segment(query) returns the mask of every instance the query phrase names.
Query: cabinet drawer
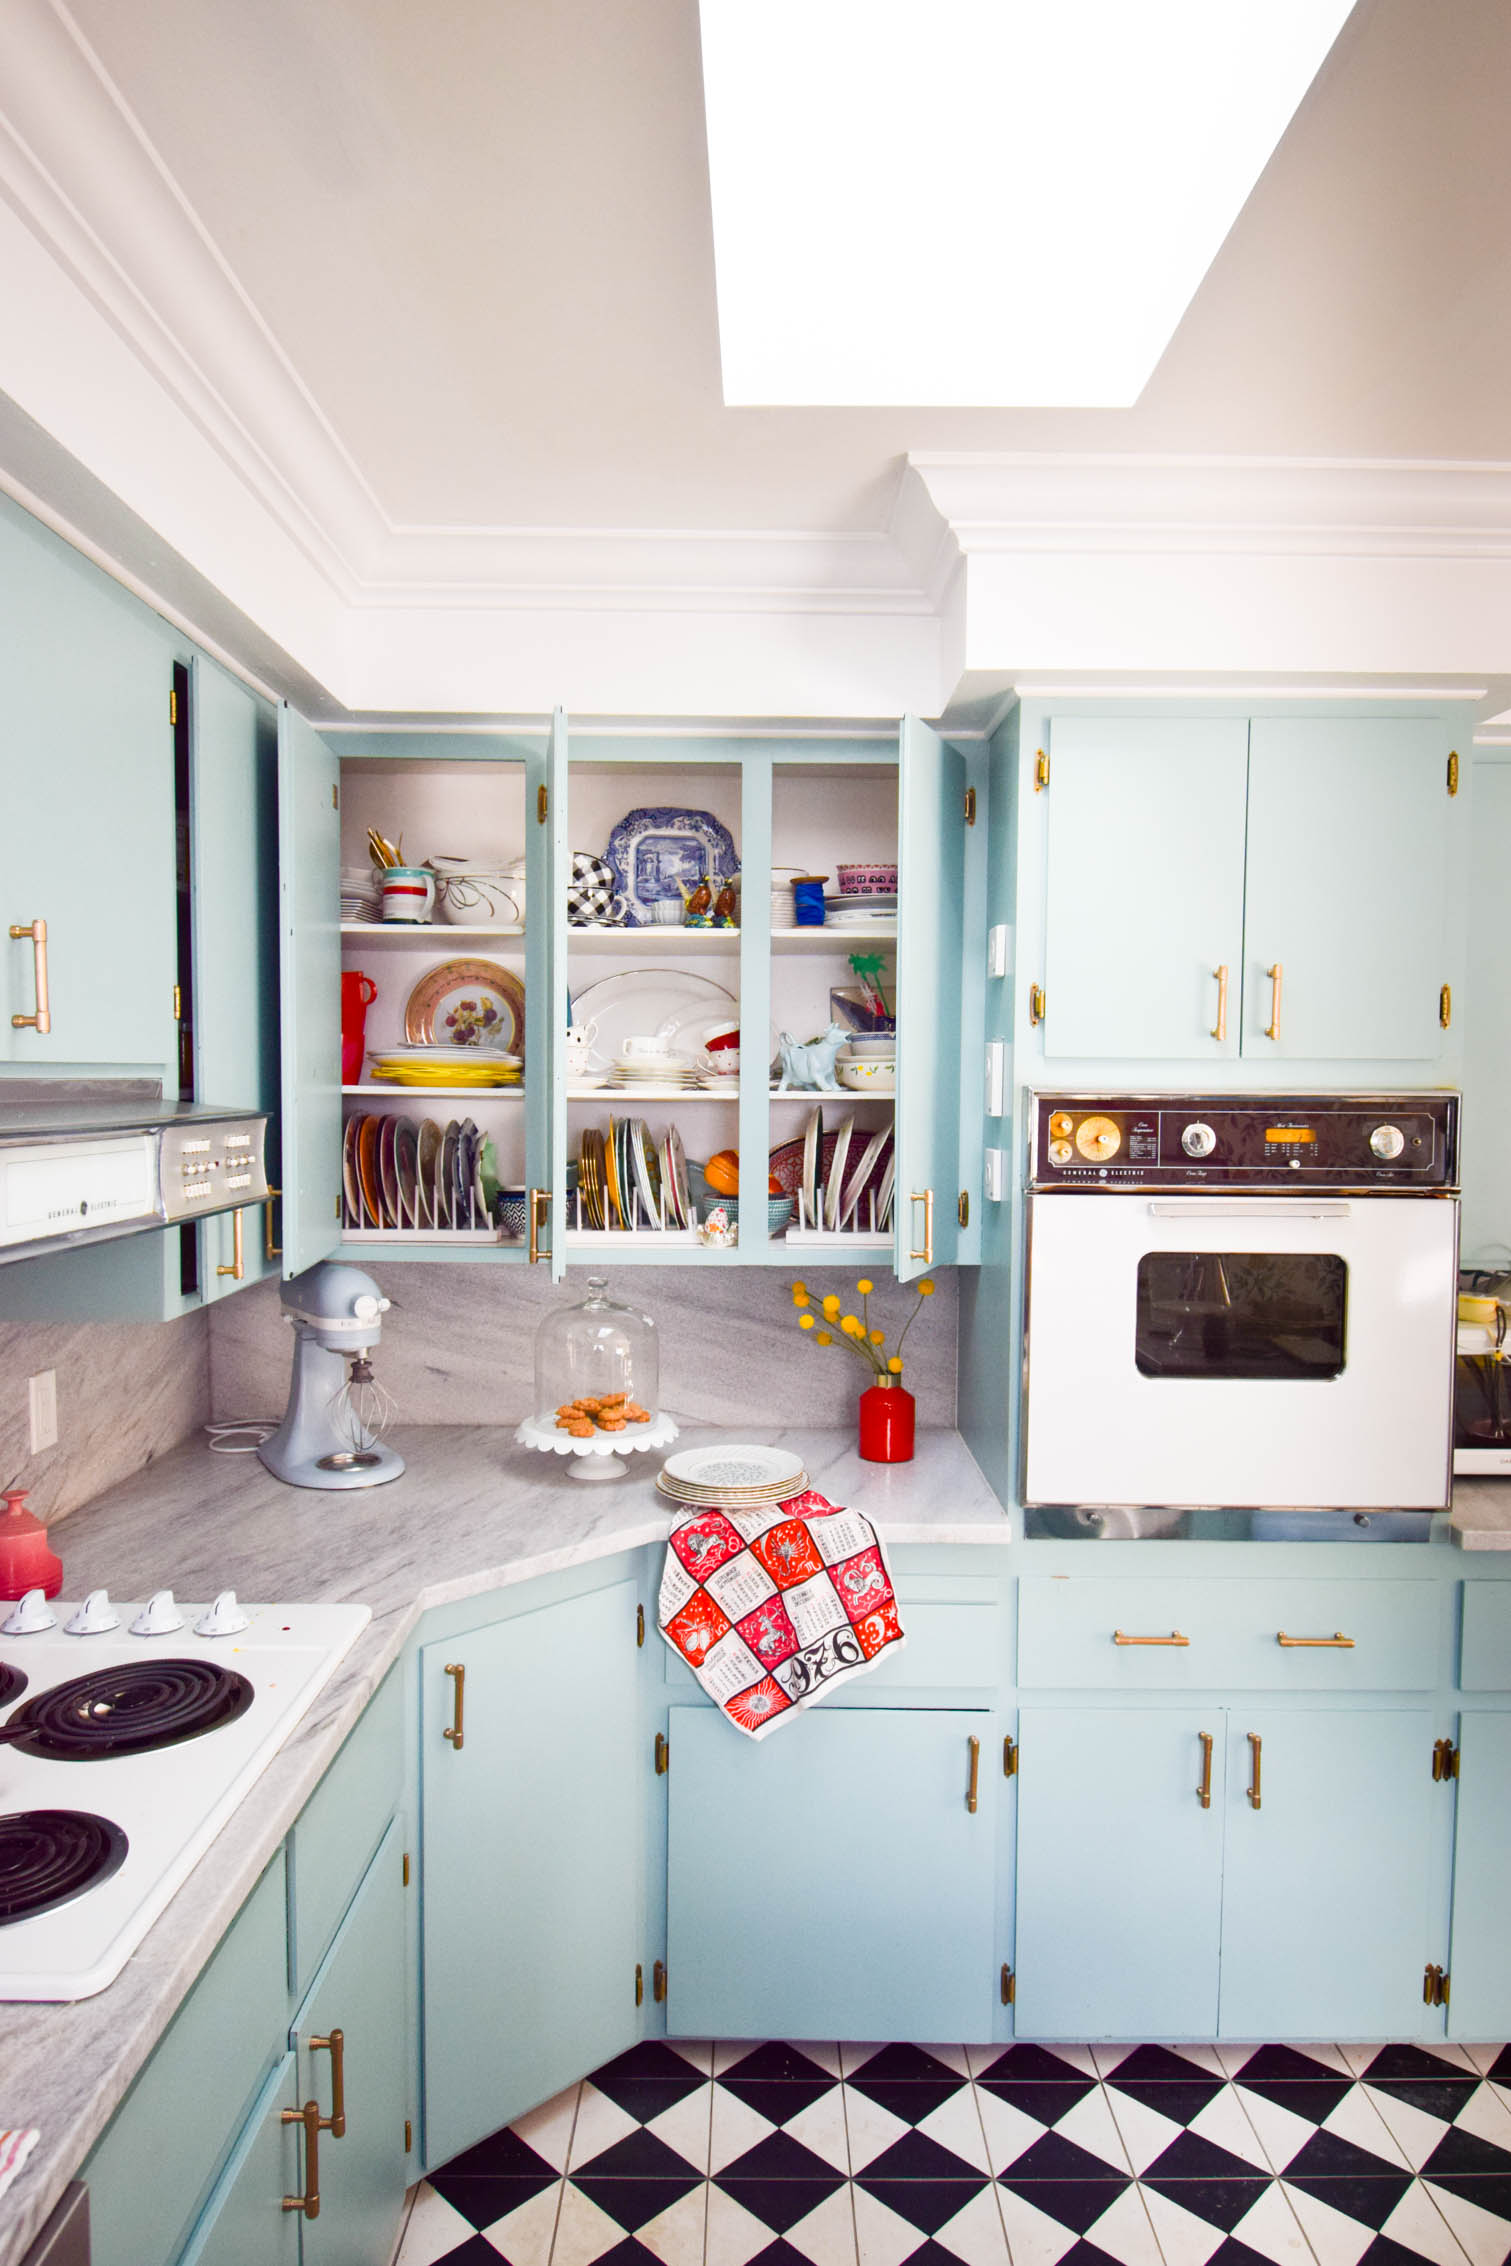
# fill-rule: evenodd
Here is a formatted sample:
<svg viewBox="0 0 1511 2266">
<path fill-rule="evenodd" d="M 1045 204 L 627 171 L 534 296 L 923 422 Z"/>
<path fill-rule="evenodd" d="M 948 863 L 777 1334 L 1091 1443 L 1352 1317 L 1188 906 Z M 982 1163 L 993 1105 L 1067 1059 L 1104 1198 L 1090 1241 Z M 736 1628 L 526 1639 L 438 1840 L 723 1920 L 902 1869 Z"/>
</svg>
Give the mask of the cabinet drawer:
<svg viewBox="0 0 1511 2266">
<path fill-rule="evenodd" d="M 1026 1688 L 1104 1689 L 1425 1690 L 1436 1684 L 1445 1591 L 1438 1584 L 1412 1580 L 1198 1580 L 1155 1576 L 1117 1579 L 1029 1577 L 1019 1581 L 1019 1683 Z M 1353 1640 L 1349 1647 L 1326 1642 L 1340 1634 Z"/>
<path fill-rule="evenodd" d="M 403 1780 L 402 1687 L 397 1669 L 388 1675 L 297 1821 L 289 1840 L 289 1985 L 295 1999 L 303 1995 L 357 1889 L 369 1861 L 401 1798 Z"/>
<path fill-rule="evenodd" d="M 1511 1582 L 1484 1582 L 1464 1583 L 1463 1618 L 1461 1646 L 1460 1688 L 1466 1691 L 1511 1691 Z"/>
<path fill-rule="evenodd" d="M 990 1579 L 972 1577 L 904 1575 L 894 1579 L 906 1644 L 886 1657 L 882 1665 L 842 1687 L 823 1703 L 828 1707 L 843 1706 L 883 1687 L 994 1691 L 1011 1680 L 1011 1624 L 1004 1610 L 1001 1585 Z M 681 1698 L 701 1689 L 688 1666 L 667 1646 L 665 1682 Z"/>
<path fill-rule="evenodd" d="M 260 2084 L 286 2051 L 285 1867 L 281 1851 L 249 1898 L 80 2174 L 91 2192 L 92 2266 L 166 2266 L 178 2253 Z"/>
</svg>

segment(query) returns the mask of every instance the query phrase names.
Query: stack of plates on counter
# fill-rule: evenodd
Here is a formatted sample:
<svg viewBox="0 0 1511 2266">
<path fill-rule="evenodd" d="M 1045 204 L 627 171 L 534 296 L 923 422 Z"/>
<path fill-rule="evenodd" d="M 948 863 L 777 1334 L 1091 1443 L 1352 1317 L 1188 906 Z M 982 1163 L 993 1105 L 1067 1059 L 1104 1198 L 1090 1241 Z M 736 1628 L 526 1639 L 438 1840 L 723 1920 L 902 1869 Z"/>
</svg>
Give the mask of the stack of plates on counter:
<svg viewBox="0 0 1511 2266">
<path fill-rule="evenodd" d="M 809 1480 L 801 1457 L 789 1451 L 765 1446 L 740 1444 L 698 1447 L 669 1457 L 657 1477 L 657 1489 L 670 1501 L 681 1506 L 739 1510 L 771 1508 L 806 1490 Z"/>
<path fill-rule="evenodd" d="M 440 1044 L 401 1044 L 387 1050 L 368 1054 L 370 1078 L 406 1086 L 467 1086 L 486 1087 L 520 1085 L 523 1073 L 523 1057 L 502 1049 Z"/>
</svg>

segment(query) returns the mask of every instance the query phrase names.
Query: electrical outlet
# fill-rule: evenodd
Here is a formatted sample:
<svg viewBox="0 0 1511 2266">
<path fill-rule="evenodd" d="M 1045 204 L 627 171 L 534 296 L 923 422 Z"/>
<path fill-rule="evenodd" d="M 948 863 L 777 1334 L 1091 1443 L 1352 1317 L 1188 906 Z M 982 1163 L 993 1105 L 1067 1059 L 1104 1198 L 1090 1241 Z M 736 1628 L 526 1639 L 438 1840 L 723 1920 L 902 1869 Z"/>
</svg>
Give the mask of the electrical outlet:
<svg viewBox="0 0 1511 2266">
<path fill-rule="evenodd" d="M 1003 978 L 1009 973 L 1010 951 L 1010 928 L 1004 924 L 996 924 L 988 930 L 988 975 L 992 978 Z"/>
<path fill-rule="evenodd" d="M 1000 1148 L 988 1147 L 984 1153 L 984 1190 L 987 1200 L 998 1203 L 1004 1198 L 1006 1180 L 1004 1152 Z"/>
<path fill-rule="evenodd" d="M 57 1445 L 59 1437 L 55 1370 L 49 1370 L 32 1375 L 28 1381 L 30 1429 L 30 1453 L 34 1455 Z"/>
<path fill-rule="evenodd" d="M 987 1042 L 986 1051 L 986 1086 L 985 1109 L 987 1116 L 1002 1117 L 1005 1109 L 1005 1078 L 1006 1074 L 1005 1043 L 998 1039 Z"/>
</svg>

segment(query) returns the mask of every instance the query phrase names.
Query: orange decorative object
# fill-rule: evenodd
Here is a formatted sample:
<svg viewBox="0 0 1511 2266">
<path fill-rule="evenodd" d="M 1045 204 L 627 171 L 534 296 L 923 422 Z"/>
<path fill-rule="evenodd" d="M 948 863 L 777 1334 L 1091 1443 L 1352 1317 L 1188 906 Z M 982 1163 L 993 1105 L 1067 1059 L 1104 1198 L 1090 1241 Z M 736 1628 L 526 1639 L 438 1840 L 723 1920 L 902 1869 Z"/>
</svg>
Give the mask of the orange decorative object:
<svg viewBox="0 0 1511 2266">
<path fill-rule="evenodd" d="M 739 1191 L 739 1166 L 738 1151 L 726 1150 L 715 1153 L 704 1168 L 707 1185 L 717 1193 L 725 1195 L 737 1195 Z"/>
</svg>

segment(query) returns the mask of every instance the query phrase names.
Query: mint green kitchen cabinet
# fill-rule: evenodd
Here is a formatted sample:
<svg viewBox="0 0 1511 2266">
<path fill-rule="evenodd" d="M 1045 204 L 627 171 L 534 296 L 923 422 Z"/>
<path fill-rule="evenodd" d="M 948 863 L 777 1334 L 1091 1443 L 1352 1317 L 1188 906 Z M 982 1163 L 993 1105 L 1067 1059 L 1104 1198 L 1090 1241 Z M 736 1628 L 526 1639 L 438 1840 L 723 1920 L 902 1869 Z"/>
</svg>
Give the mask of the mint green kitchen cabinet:
<svg viewBox="0 0 1511 2266">
<path fill-rule="evenodd" d="M 1225 1714 L 1221 1706 L 1161 1707 L 1147 1703 L 1111 1707 L 1027 1706 L 1020 1709 L 1015 1973 L 1017 2034 L 1027 2037 L 1207 2038 L 1217 2035 L 1226 1780 Z"/>
<path fill-rule="evenodd" d="M 178 2266 L 301 2266 L 301 2229 L 316 2230 L 301 2209 L 289 2208 L 294 2199 L 307 2197 L 310 2168 L 303 2124 L 297 2121 L 298 2099 L 295 2057 L 291 2052 L 282 2060 L 263 2088 Z M 316 2137 L 317 2194 L 326 2187 L 322 2136 Z"/>
<path fill-rule="evenodd" d="M 1475 2039 L 1511 2037 L 1511 1946 L 1506 1925 L 1507 1885 L 1511 1880 L 1511 1712 L 1465 1713 L 1460 1719 L 1451 1943 L 1450 1952 L 1449 2036 Z"/>
<path fill-rule="evenodd" d="M 1044 968 L 1046 1053 L 1061 1056 L 1121 1055 L 1131 1059 L 1231 1059 L 1238 1054 L 1243 951 L 1245 807 L 1249 730 L 1242 718 L 1075 717 L 1056 719 L 1051 733 Z"/>
<path fill-rule="evenodd" d="M 293 1276 L 332 1252 L 340 1241 L 342 1111 L 340 1044 L 341 1015 L 339 762 L 329 746 L 285 703 L 278 714 L 278 798 L 280 845 L 280 975 L 282 1066 L 281 1160 L 284 1275 Z"/>
<path fill-rule="evenodd" d="M 1000 1722 L 986 1710 L 848 1707 L 831 1703 L 753 1744 L 710 1707 L 673 1707 L 669 1719 L 667 2018 L 672 2035 L 726 2037 L 809 2036 L 986 2041 L 992 2037 L 1003 1952 L 997 1913 L 997 1807 L 1002 1786 Z"/>
<path fill-rule="evenodd" d="M 963 756 L 916 718 L 906 717 L 901 725 L 899 758 L 897 1015 L 896 1202 L 893 1265 L 899 1280 L 913 1280 L 933 1265 L 954 1264 L 961 1251 L 961 1197 L 968 1199 L 978 1183 L 978 1170 L 962 1154 L 960 1022 L 950 1003 L 959 1001 L 965 960 L 964 926 L 967 769 Z"/>
<path fill-rule="evenodd" d="M 437 2165 L 628 2046 L 639 2033 L 635 1971 L 648 1965 L 643 1935 L 645 1836 L 652 1765 L 640 1701 L 636 1582 L 623 1580 L 423 1645 L 420 1652 L 425 2160 Z"/>
</svg>

